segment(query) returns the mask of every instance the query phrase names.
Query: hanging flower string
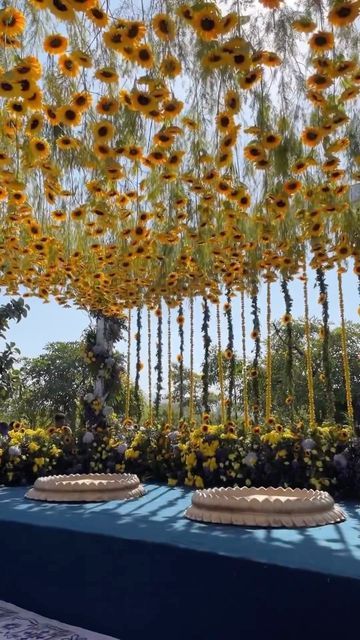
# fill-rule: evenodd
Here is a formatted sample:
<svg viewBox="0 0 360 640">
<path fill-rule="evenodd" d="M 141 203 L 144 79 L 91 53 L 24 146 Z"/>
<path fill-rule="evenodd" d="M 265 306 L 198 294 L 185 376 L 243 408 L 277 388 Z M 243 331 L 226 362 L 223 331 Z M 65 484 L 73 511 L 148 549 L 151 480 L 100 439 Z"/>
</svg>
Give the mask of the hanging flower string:
<svg viewBox="0 0 360 640">
<path fill-rule="evenodd" d="M 354 428 L 354 418 L 352 401 L 351 382 L 349 361 L 347 345 L 347 340 L 345 320 L 344 306 L 342 280 L 342 268 L 339 266 L 337 274 L 338 278 L 338 287 L 339 303 L 341 322 L 341 340 L 345 387 L 347 408 L 348 417 L 350 425 Z"/>
<path fill-rule="evenodd" d="M 223 360 L 222 348 L 221 343 L 221 329 L 220 310 L 220 306 L 218 302 L 216 307 L 217 325 L 217 329 L 218 351 L 218 370 L 220 390 L 220 399 L 221 417 L 221 421 L 223 425 L 225 422 L 225 408 L 224 385 Z"/>
<path fill-rule="evenodd" d="M 286 331 L 286 342 L 287 348 L 285 374 L 285 383 L 284 385 L 287 392 L 285 400 L 286 405 L 289 407 L 290 415 L 293 418 L 294 398 L 293 369 L 293 337 L 292 314 L 292 310 L 293 302 L 289 290 L 288 282 L 286 278 L 281 279 L 281 288 L 283 293 L 285 304 L 285 313 L 282 318 L 282 323 L 285 327 Z"/>
<path fill-rule="evenodd" d="M 202 329 L 203 337 L 204 357 L 202 369 L 202 403 L 204 411 L 208 413 L 210 411 L 209 400 L 209 354 L 210 350 L 211 340 L 209 333 L 210 313 L 210 307 L 208 301 L 205 296 L 203 299 L 203 316 Z"/>
<path fill-rule="evenodd" d="M 306 352 L 307 383 L 308 387 L 308 400 L 309 420 L 310 428 L 314 429 L 316 425 L 315 408 L 314 392 L 313 369 L 311 341 L 311 335 L 308 300 L 308 279 L 306 269 L 306 257 L 304 261 L 303 274 L 301 278 L 303 282 L 304 304 L 305 323 L 304 328 L 305 332 Z"/>
<path fill-rule="evenodd" d="M 127 365 L 126 386 L 126 390 L 125 413 L 125 417 L 129 419 L 130 413 L 130 397 L 131 379 L 130 375 L 131 371 L 130 372 L 131 364 L 131 309 L 128 309 L 128 316 L 127 339 Z"/>
<path fill-rule="evenodd" d="M 141 307 L 137 308 L 136 322 L 137 326 L 136 337 L 136 370 L 134 388 L 134 397 L 136 408 L 136 417 L 138 422 L 140 422 L 141 418 L 140 386 L 140 372 L 143 367 L 141 360 L 141 333 L 142 329 L 141 314 Z"/>
<path fill-rule="evenodd" d="M 162 316 L 161 301 L 155 311 L 157 319 L 157 360 L 155 367 L 157 374 L 156 390 L 155 403 L 154 407 L 155 411 L 156 419 L 159 419 L 159 414 L 161 399 L 162 384 L 163 380 L 162 363 Z"/>
<path fill-rule="evenodd" d="M 316 278 L 320 293 L 318 299 L 319 305 L 321 303 L 323 324 L 320 336 L 322 340 L 322 353 L 323 373 L 326 392 L 326 417 L 329 419 L 334 419 L 335 410 L 333 389 L 331 371 L 331 365 L 329 351 L 329 340 L 330 336 L 329 317 L 329 307 L 327 287 L 324 270 L 321 268 L 316 269 Z"/>
<path fill-rule="evenodd" d="M 253 411 L 255 422 L 259 422 L 260 401 L 259 378 L 259 362 L 261 349 L 260 336 L 260 324 L 258 302 L 258 297 L 256 293 L 251 299 L 251 305 L 252 309 L 251 313 L 253 317 L 253 329 L 251 335 L 255 343 L 254 350 L 254 356 L 252 364 L 252 368 L 250 373 L 252 381 L 253 401 Z"/>
<path fill-rule="evenodd" d="M 247 432 L 249 428 L 249 411 L 248 388 L 247 361 L 246 346 L 246 335 L 245 312 L 245 298 L 244 293 L 245 292 L 241 291 L 241 319 L 242 341 L 242 354 L 243 376 L 243 398 L 244 420 L 244 428 Z"/>
<path fill-rule="evenodd" d="M 153 409 L 152 404 L 152 356 L 151 341 L 152 337 L 151 332 L 151 313 L 148 307 L 147 314 L 148 341 L 148 391 L 149 409 L 149 413 L 148 418 L 150 426 L 152 425 L 153 419 L 152 413 Z"/>
<path fill-rule="evenodd" d="M 167 317 L 168 324 L 167 328 L 168 328 L 168 383 L 168 424 L 171 425 L 172 423 L 172 362 L 171 357 L 172 359 L 171 342 L 171 308 L 172 307 L 168 306 L 168 319 Z"/>
<path fill-rule="evenodd" d="M 194 420 L 194 301 L 192 296 L 190 299 L 190 384 L 189 407 L 189 419 L 191 425 Z"/>
<path fill-rule="evenodd" d="M 270 282 L 267 282 L 267 329 L 266 352 L 266 388 L 265 411 L 265 419 L 267 423 L 271 415 L 272 403 L 272 364 L 271 341 L 271 286 Z"/>
<path fill-rule="evenodd" d="M 179 364 L 179 415 L 180 419 L 183 418 L 184 410 L 184 323 L 185 321 L 183 305 L 181 302 L 178 308 L 178 314 L 177 319 L 179 335 L 180 351 L 178 358 Z"/>
<path fill-rule="evenodd" d="M 234 345 L 234 333 L 232 313 L 231 296 L 229 288 L 227 291 L 227 300 L 224 306 L 224 309 L 227 321 L 228 333 L 228 342 L 225 354 L 226 360 L 228 364 L 228 387 L 227 410 L 227 417 L 230 421 L 232 413 L 234 399 L 235 379 L 235 368 Z"/>
</svg>

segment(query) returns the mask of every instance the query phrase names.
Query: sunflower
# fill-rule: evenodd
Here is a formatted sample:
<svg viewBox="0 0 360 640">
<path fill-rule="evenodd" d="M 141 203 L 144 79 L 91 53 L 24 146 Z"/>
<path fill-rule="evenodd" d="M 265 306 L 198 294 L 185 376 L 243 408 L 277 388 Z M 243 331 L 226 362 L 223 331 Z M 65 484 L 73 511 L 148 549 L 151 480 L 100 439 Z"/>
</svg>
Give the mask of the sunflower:
<svg viewBox="0 0 360 640">
<path fill-rule="evenodd" d="M 308 91 L 306 94 L 307 99 L 313 104 L 317 107 L 321 108 L 322 107 L 327 105 L 326 100 L 323 95 L 319 92 L 313 91 Z"/>
<path fill-rule="evenodd" d="M 60 73 L 65 76 L 73 78 L 78 75 L 80 69 L 79 65 L 75 59 L 71 55 L 63 54 L 58 58 L 58 64 L 60 68 Z"/>
<path fill-rule="evenodd" d="M 332 79 L 322 74 L 317 73 L 308 77 L 307 81 L 307 85 L 312 88 L 319 90 L 317 91 L 322 91 L 327 89 L 328 88 L 332 85 Z"/>
<path fill-rule="evenodd" d="M 182 5 L 176 9 L 176 14 L 187 22 L 191 24 L 194 17 L 194 12 L 192 8 L 187 4 Z"/>
<path fill-rule="evenodd" d="M 262 54 L 261 64 L 262 64 L 270 68 L 279 66 L 282 64 L 282 60 L 277 54 L 273 52 L 263 51 Z M 254 63 L 254 59 L 253 57 L 253 61 Z"/>
<path fill-rule="evenodd" d="M 122 48 L 124 45 L 124 40 L 123 36 L 119 30 L 112 27 L 108 30 L 103 33 L 103 39 L 106 46 L 110 49 L 119 52 L 123 53 Z"/>
<path fill-rule="evenodd" d="M 44 51 L 52 55 L 58 55 L 63 53 L 66 51 L 68 44 L 68 39 L 60 34 L 54 34 L 46 37 L 43 44 Z"/>
<path fill-rule="evenodd" d="M 116 99 L 109 96 L 104 96 L 97 102 L 96 109 L 97 113 L 105 115 L 113 115 L 120 110 L 120 102 Z"/>
<path fill-rule="evenodd" d="M 241 50 L 233 53 L 230 58 L 230 65 L 235 69 L 240 71 L 247 72 L 250 68 L 251 64 L 251 60 L 249 54 L 247 50 Z"/>
<path fill-rule="evenodd" d="M 251 161 L 252 162 L 257 162 L 265 158 L 266 155 L 263 146 L 258 143 L 253 143 L 244 147 L 244 157 Z"/>
<path fill-rule="evenodd" d="M 58 121 L 65 125 L 72 126 L 78 126 L 81 121 L 81 113 L 72 105 L 65 105 L 57 109 L 56 114 Z"/>
<path fill-rule="evenodd" d="M 223 35 L 227 34 L 237 26 L 239 21 L 239 17 L 238 17 L 237 13 L 233 12 L 229 14 L 227 14 L 223 19 L 222 17 L 221 24 L 220 33 Z"/>
<path fill-rule="evenodd" d="M 155 15 L 152 20 L 152 26 L 158 38 L 166 42 L 170 42 L 174 39 L 176 31 L 175 30 L 175 24 L 168 14 L 161 13 Z"/>
<path fill-rule="evenodd" d="M 72 51 L 71 55 L 73 59 L 75 59 L 79 66 L 83 67 L 84 68 L 91 68 L 93 65 L 92 57 L 79 49 L 75 49 L 77 50 Z"/>
<path fill-rule="evenodd" d="M 240 106 L 241 106 L 239 94 L 235 91 L 231 90 L 228 90 L 225 95 L 224 98 L 225 109 L 233 113 L 236 113 L 240 111 Z"/>
<path fill-rule="evenodd" d="M 91 105 L 92 101 L 92 97 L 90 93 L 83 91 L 84 92 L 80 92 L 73 94 L 71 101 L 71 106 L 75 107 L 76 111 L 82 112 L 86 111 Z"/>
<path fill-rule="evenodd" d="M 261 80 L 263 73 L 262 68 L 260 67 L 256 67 L 246 75 L 240 77 L 239 83 L 242 89 L 246 89 L 244 90 L 250 89 L 254 86 Z"/>
<path fill-rule="evenodd" d="M 113 68 L 109 67 L 104 67 L 100 69 L 98 69 L 95 73 L 95 77 L 102 82 L 109 84 L 117 82 L 119 79 L 119 77 L 117 73 Z"/>
<path fill-rule="evenodd" d="M 78 221 L 84 219 L 86 215 L 86 207 L 84 206 L 72 210 L 70 215 L 72 219 Z"/>
<path fill-rule="evenodd" d="M 320 31 L 313 34 L 309 40 L 308 43 L 310 47 L 313 51 L 321 52 L 331 50 L 334 46 L 334 35 L 330 32 Z"/>
<path fill-rule="evenodd" d="M 339 99 L 340 102 L 345 101 L 353 100 L 354 99 L 358 96 L 360 92 L 360 88 L 359 87 L 353 86 L 354 87 L 350 87 L 345 90 L 340 94 Z"/>
<path fill-rule="evenodd" d="M 45 105 L 44 109 L 44 113 L 46 116 L 49 122 L 52 126 L 56 126 L 59 122 L 59 118 L 57 113 L 57 109 L 51 105 Z"/>
<path fill-rule="evenodd" d="M 144 22 L 138 21 L 130 21 L 123 24 L 119 24 L 125 43 L 135 44 L 141 41 L 145 35 L 146 31 L 146 27 Z"/>
<path fill-rule="evenodd" d="M 270 132 L 265 133 L 262 138 L 262 144 L 264 148 L 269 150 L 277 148 L 281 143 L 282 139 L 282 137 L 278 134 L 274 133 L 270 131 Z"/>
<path fill-rule="evenodd" d="M 334 69 L 334 75 L 337 77 L 343 77 L 352 74 L 356 70 L 357 66 L 355 61 L 353 60 L 343 60 L 338 62 L 337 62 Z"/>
<path fill-rule="evenodd" d="M 180 74 L 182 69 L 181 63 L 174 55 L 170 55 L 165 57 L 162 61 L 160 65 L 160 70 L 161 74 L 165 76 L 165 77 L 174 78 Z"/>
<path fill-rule="evenodd" d="M 13 37 L 21 34 L 24 30 L 26 22 L 25 17 L 23 13 L 17 9 L 12 7 L 8 7 L 0 11 L 0 33 L 5 34 L 6 38 L 8 36 Z"/>
<path fill-rule="evenodd" d="M 294 21 L 291 26 L 296 31 L 302 33 L 309 33 L 313 32 L 316 27 L 316 23 L 309 18 L 305 16 Z"/>
<path fill-rule="evenodd" d="M 32 80 L 38 80 L 41 78 L 42 70 L 41 64 L 37 58 L 32 56 L 27 56 L 19 61 L 12 70 L 12 74 L 16 80 L 21 79 L 25 77 Z"/>
<path fill-rule="evenodd" d="M 208 6 L 194 13 L 191 23 L 192 26 L 201 40 L 208 41 L 216 39 L 221 32 L 221 21 L 216 13 L 209 4 Z"/>
<path fill-rule="evenodd" d="M 108 24 L 108 20 L 109 20 L 107 15 L 102 9 L 97 6 L 95 6 L 86 11 L 86 15 L 91 22 L 96 26 L 99 28 L 103 28 Z"/>
<path fill-rule="evenodd" d="M 164 117 L 167 118 L 173 118 L 177 116 L 182 110 L 184 106 L 184 102 L 174 99 L 172 100 L 164 101 L 163 104 Z"/>
<path fill-rule="evenodd" d="M 216 117 L 216 123 L 218 130 L 222 132 L 226 132 L 233 128 L 234 124 L 234 121 L 233 116 L 231 113 L 224 111 L 225 112 L 220 112 Z"/>
<path fill-rule="evenodd" d="M 48 8 L 54 15 L 62 20 L 69 21 L 75 21 L 75 14 L 74 10 L 66 0 L 48 0 Z"/>
<path fill-rule="evenodd" d="M 25 116 L 26 114 L 27 108 L 26 103 L 25 103 L 20 99 L 13 99 L 9 101 L 8 100 L 6 107 L 9 112 L 12 115 L 20 118 Z"/>
<path fill-rule="evenodd" d="M 94 7 L 97 3 L 97 0 L 67 0 L 67 1 L 75 10 L 80 11 L 87 11 Z"/>
<path fill-rule="evenodd" d="M 111 158 L 114 154 L 114 153 L 113 149 L 103 142 L 99 142 L 94 144 L 93 151 L 95 156 L 100 159 L 104 159 Z"/>
<path fill-rule="evenodd" d="M 61 136 L 56 140 L 56 144 L 59 149 L 64 150 L 73 150 L 79 148 L 80 144 L 79 140 L 73 137 L 69 136 Z"/>
<path fill-rule="evenodd" d="M 210 70 L 220 68 L 232 60 L 228 54 L 224 53 L 220 50 L 213 50 L 204 55 L 201 60 L 202 64 L 205 68 Z"/>
<path fill-rule="evenodd" d="M 285 192 L 290 195 L 293 195 L 302 189 L 302 184 L 299 180 L 293 179 L 292 179 L 285 181 L 285 182 L 283 186 Z"/>
<path fill-rule="evenodd" d="M 66 219 L 66 212 L 61 210 L 55 210 L 51 212 L 51 216 L 56 220 L 58 221 L 62 221 Z"/>
<path fill-rule="evenodd" d="M 0 78 L 0 96 L 5 98 L 18 96 L 19 92 L 18 89 L 18 85 L 3 78 Z"/>
<path fill-rule="evenodd" d="M 45 139 L 39 138 L 32 138 L 29 143 L 29 149 L 31 154 L 35 160 L 40 162 L 46 159 L 50 154 L 50 147 L 48 143 Z"/>
<path fill-rule="evenodd" d="M 337 27 L 341 27 L 346 26 L 352 23 L 359 16 L 360 10 L 360 1 L 351 2 L 347 1 L 345 2 L 339 2 L 332 8 L 328 14 L 328 21 L 333 25 Z"/>
<path fill-rule="evenodd" d="M 135 110 L 144 113 L 148 113 L 157 108 L 157 101 L 152 97 L 150 93 L 142 91 L 134 90 L 129 96 L 130 106 Z M 120 98 L 121 101 L 121 95 Z"/>
<path fill-rule="evenodd" d="M 147 69 L 151 69 L 154 65 L 154 59 L 152 50 L 148 44 L 142 44 L 135 48 L 134 54 L 134 61 L 140 66 Z"/>
<path fill-rule="evenodd" d="M 105 120 L 102 120 L 94 124 L 93 129 L 95 139 L 103 141 L 107 141 L 111 139 L 114 135 L 115 129 L 114 125 L 109 121 Z"/>
</svg>

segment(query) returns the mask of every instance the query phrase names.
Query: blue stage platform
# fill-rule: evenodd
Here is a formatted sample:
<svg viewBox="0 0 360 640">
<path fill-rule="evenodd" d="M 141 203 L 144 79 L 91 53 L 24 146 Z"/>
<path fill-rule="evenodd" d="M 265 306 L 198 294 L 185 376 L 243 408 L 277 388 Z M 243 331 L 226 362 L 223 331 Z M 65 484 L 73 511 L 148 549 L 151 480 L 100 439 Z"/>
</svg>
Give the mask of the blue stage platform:
<svg viewBox="0 0 360 640">
<path fill-rule="evenodd" d="M 125 640 L 237 640 L 248 634 L 254 639 L 281 640 L 336 638 L 338 633 L 347 639 L 359 625 L 360 581 L 360 505 L 342 504 L 348 516 L 346 523 L 311 529 L 289 530 L 261 530 L 192 523 L 181 516 L 191 499 L 191 492 L 184 489 L 148 484 L 146 495 L 136 501 L 121 503 L 59 505 L 25 501 L 23 488 L 0 488 L 1 599 L 49 617 Z"/>
</svg>

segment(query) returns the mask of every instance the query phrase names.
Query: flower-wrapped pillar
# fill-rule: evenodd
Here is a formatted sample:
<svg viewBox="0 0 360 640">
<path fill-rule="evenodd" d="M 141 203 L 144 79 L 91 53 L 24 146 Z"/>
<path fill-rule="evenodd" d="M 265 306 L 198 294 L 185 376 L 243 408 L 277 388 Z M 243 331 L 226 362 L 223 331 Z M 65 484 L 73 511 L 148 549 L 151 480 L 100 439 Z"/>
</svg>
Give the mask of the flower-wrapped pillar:
<svg viewBox="0 0 360 640">
<path fill-rule="evenodd" d="M 123 319 L 105 317 L 99 314 L 96 318 L 96 328 L 88 331 L 85 337 L 85 357 L 89 364 L 93 378 L 93 390 L 84 396 L 84 411 L 86 424 L 90 427 L 101 424 L 106 427 L 109 415 L 114 411 L 110 403 L 118 393 L 121 385 L 120 378 L 121 367 L 120 356 L 114 352 L 114 345 L 121 337 L 124 324 Z"/>
</svg>

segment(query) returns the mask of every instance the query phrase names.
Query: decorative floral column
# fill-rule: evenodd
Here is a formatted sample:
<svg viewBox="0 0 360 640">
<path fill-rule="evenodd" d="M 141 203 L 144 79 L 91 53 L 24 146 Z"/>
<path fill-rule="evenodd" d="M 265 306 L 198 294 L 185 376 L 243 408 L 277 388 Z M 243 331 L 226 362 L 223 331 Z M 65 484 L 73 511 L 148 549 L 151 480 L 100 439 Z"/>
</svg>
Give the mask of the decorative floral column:
<svg viewBox="0 0 360 640">
<path fill-rule="evenodd" d="M 122 319 L 105 317 L 99 314 L 96 318 L 96 327 L 88 330 L 85 336 L 85 357 L 89 365 L 93 378 L 93 390 L 84 396 L 85 423 L 90 427 L 100 423 L 106 426 L 108 417 L 113 411 L 112 406 L 109 404 L 119 390 L 121 384 L 120 379 L 121 368 L 119 356 L 114 351 L 114 344 L 120 339 L 124 323 Z"/>
</svg>

